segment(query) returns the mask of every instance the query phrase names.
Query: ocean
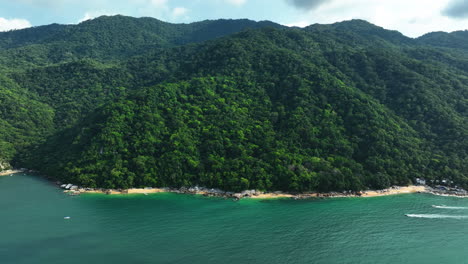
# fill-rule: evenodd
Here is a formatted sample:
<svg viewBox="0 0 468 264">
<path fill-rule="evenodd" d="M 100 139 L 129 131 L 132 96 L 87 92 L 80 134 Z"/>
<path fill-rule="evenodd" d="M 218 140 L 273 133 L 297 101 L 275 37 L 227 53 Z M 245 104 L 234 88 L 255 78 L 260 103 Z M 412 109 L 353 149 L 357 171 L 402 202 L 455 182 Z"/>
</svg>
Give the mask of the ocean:
<svg viewBox="0 0 468 264">
<path fill-rule="evenodd" d="M 412 194 L 367 198 L 337 198 L 302 200 L 281 199 L 265 200 L 245 199 L 238 201 L 227 199 L 169 193 L 124 195 L 85 194 L 80 196 L 70 196 L 64 193 L 53 184 L 36 176 L 24 174 L 0 177 L 0 264 L 60 263 L 242 263 L 468 263 L 468 198 L 442 197 L 425 194 Z"/>
</svg>

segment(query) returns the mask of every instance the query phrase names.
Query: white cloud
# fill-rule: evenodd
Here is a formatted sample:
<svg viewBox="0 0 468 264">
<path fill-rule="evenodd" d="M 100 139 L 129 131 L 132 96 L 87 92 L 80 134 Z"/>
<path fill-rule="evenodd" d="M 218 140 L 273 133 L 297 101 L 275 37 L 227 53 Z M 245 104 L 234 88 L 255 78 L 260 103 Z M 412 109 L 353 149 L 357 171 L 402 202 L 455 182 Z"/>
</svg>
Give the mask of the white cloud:
<svg viewBox="0 0 468 264">
<path fill-rule="evenodd" d="M 304 20 L 300 21 L 294 22 L 286 24 L 285 25 L 285 26 L 292 27 L 298 27 L 303 28 L 308 26 L 311 24 L 308 21 Z"/>
<path fill-rule="evenodd" d="M 30 22 L 28 20 L 22 19 L 11 19 L 1 18 L 0 16 L 0 31 L 6 31 L 10 30 L 27 28 L 32 26 Z"/>
<path fill-rule="evenodd" d="M 436 31 L 453 31 L 462 29 L 466 29 L 466 25 L 461 24 L 459 20 L 452 19 L 441 14 L 441 10 L 446 8 L 450 0 L 439 0 L 435 1 L 419 0 L 398 0 L 386 1 L 364 0 L 335 0 L 304 13 L 298 13 L 298 15 L 289 21 L 282 21 L 286 25 L 300 26 L 317 23 L 327 24 L 345 20 L 356 19 L 363 19 L 377 25 L 388 29 L 397 30 L 410 37 L 417 37 L 429 32 Z"/>
<path fill-rule="evenodd" d="M 246 0 L 226 0 L 227 3 L 233 5 L 237 6 L 241 6 L 245 4 L 248 1 Z"/>
<path fill-rule="evenodd" d="M 154 6 L 155 7 L 164 7 L 167 3 L 169 1 L 165 0 L 150 0 L 150 4 Z"/>
<path fill-rule="evenodd" d="M 181 7 L 177 7 L 172 10 L 172 12 L 173 16 L 177 16 L 176 17 L 184 15 L 189 11 L 187 8 Z"/>
<path fill-rule="evenodd" d="M 64 4 L 68 2 L 70 2 L 70 0 L 15 0 L 18 2 L 22 3 L 35 5 L 40 6 L 54 6 Z"/>
<path fill-rule="evenodd" d="M 131 15 L 136 16 L 148 16 L 157 18 L 163 20 L 167 21 L 173 17 L 172 11 L 174 10 L 169 7 L 169 0 L 132 0 L 135 2 L 132 2 L 134 7 Z"/>
<path fill-rule="evenodd" d="M 84 16 L 77 22 L 79 23 L 96 18 L 100 16 L 106 15 L 107 16 L 117 15 L 117 13 L 102 11 L 89 11 L 91 12 L 86 12 Z"/>
</svg>

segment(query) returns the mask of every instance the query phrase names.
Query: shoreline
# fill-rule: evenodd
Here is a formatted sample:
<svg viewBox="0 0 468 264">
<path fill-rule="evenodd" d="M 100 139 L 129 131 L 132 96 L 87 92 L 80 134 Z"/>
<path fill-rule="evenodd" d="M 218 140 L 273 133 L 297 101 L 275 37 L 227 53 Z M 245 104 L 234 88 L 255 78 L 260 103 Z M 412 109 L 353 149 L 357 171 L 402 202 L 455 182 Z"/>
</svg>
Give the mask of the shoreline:
<svg viewBox="0 0 468 264">
<path fill-rule="evenodd" d="M 415 193 L 425 193 L 429 190 L 424 186 L 419 186 L 411 185 L 409 186 L 393 186 L 393 187 L 381 190 L 370 190 L 362 191 L 354 193 L 341 193 L 337 192 L 323 193 L 317 193 L 317 192 L 298 194 L 299 195 L 289 194 L 266 193 L 255 196 L 249 197 L 255 199 L 262 199 L 285 198 L 301 199 L 314 198 L 334 198 L 355 197 L 359 197 L 363 198 L 370 197 L 376 197 L 393 195 Z"/>
<path fill-rule="evenodd" d="M 197 187 L 187 188 L 183 187 L 179 189 L 169 188 L 133 188 L 122 190 L 100 189 L 88 189 L 66 190 L 63 192 L 73 195 L 77 195 L 89 193 L 94 193 L 112 195 L 143 194 L 145 195 L 157 193 L 172 193 L 196 195 L 200 195 L 210 197 L 231 198 L 235 200 L 246 199 L 256 199 L 260 200 L 277 199 L 293 199 L 295 200 L 321 198 L 367 198 L 416 193 L 424 193 L 439 196 L 463 198 L 468 198 L 468 192 L 462 189 L 442 188 L 437 187 L 435 188 L 425 185 L 411 185 L 407 186 L 393 186 L 389 188 L 380 190 L 370 190 L 354 192 L 333 192 L 323 193 L 315 192 L 295 194 L 287 193 L 279 191 L 275 192 L 264 192 L 256 190 L 248 190 L 240 193 L 226 192 L 216 189 L 212 189 Z"/>
<path fill-rule="evenodd" d="M 10 170 L 0 171 L 0 176 L 9 176 L 13 174 L 21 173 L 25 172 L 25 170 L 19 169 L 14 169 Z"/>
<path fill-rule="evenodd" d="M 53 182 L 60 188 L 65 189 L 63 192 L 73 196 L 84 194 L 99 194 L 116 195 L 139 194 L 147 195 L 157 193 L 172 193 L 198 195 L 210 197 L 230 198 L 237 200 L 246 198 L 255 199 L 293 199 L 298 200 L 302 199 L 325 198 L 343 198 L 358 197 L 362 198 L 371 197 L 377 197 L 404 194 L 419 193 L 425 193 L 440 196 L 464 198 L 468 198 L 468 191 L 439 185 L 432 187 L 424 185 L 393 186 L 389 188 L 380 190 L 376 190 L 333 192 L 324 193 L 316 192 L 301 193 L 297 194 L 279 191 L 271 192 L 265 192 L 257 190 L 246 190 L 239 193 L 228 192 L 213 188 L 196 187 L 167 188 L 169 187 L 159 188 L 154 188 L 150 187 L 142 188 L 116 189 L 92 188 L 86 188 L 71 184 L 64 184 L 47 177 L 43 177 Z M 29 172 L 34 172 L 34 171 L 21 168 L 22 169 L 11 169 L 0 172 L 0 176 L 11 176 L 14 174 Z"/>
<path fill-rule="evenodd" d="M 298 200 L 299 199 L 324 198 L 366 197 L 376 197 L 403 194 L 416 193 L 429 193 L 432 191 L 426 186 L 419 186 L 411 185 L 409 186 L 394 186 L 390 188 L 382 190 L 370 190 L 358 192 L 340 192 L 320 193 L 316 192 L 295 194 L 280 192 L 263 192 L 256 190 L 249 190 L 238 193 L 229 192 L 225 192 L 218 189 L 211 189 L 198 187 L 174 189 L 172 188 L 144 188 L 116 189 L 102 189 L 80 188 L 76 186 L 71 186 L 73 189 L 63 190 L 70 195 L 91 194 L 121 195 L 134 194 L 143 194 L 145 195 L 157 193 L 173 193 L 199 195 L 214 197 L 231 198 L 237 200 L 246 198 L 255 199 L 276 199 L 285 198 Z"/>
</svg>

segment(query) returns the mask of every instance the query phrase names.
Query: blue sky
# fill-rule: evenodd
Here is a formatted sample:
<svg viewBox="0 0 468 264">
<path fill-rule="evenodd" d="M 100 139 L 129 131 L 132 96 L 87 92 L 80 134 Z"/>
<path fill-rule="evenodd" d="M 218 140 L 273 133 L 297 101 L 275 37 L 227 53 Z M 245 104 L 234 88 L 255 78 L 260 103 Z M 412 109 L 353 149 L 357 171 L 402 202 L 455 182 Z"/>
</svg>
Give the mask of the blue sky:
<svg viewBox="0 0 468 264">
<path fill-rule="evenodd" d="M 370 22 L 386 28 L 398 30 L 408 36 L 415 37 L 431 31 L 451 31 L 468 29 L 468 0 L 0 0 L 0 31 L 54 23 L 73 24 L 102 15 L 120 14 L 138 17 L 148 16 L 175 23 L 186 23 L 208 19 L 227 18 L 248 18 L 254 20 L 269 20 L 286 25 L 304 26 L 316 23 L 331 23 L 355 18 L 364 19 Z"/>
</svg>

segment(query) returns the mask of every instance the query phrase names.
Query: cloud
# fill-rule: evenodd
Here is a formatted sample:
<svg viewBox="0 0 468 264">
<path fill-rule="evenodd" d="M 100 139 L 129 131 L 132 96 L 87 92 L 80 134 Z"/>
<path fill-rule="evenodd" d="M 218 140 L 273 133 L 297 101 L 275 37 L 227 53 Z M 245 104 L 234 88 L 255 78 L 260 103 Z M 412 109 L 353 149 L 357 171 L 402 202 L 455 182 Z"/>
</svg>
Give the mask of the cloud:
<svg viewBox="0 0 468 264">
<path fill-rule="evenodd" d="M 166 0 L 150 0 L 150 4 L 155 7 L 165 7 L 168 1 Z"/>
<path fill-rule="evenodd" d="M 303 28 L 309 26 L 311 23 L 309 21 L 303 20 L 302 21 L 298 21 L 286 24 L 285 25 L 285 26 L 292 27 L 298 27 Z"/>
<path fill-rule="evenodd" d="M 226 0 L 227 3 L 235 6 L 240 6 L 244 5 L 247 1 L 248 0 Z"/>
<path fill-rule="evenodd" d="M 98 17 L 103 16 L 110 16 L 117 15 L 117 13 L 102 11 L 89 11 L 91 12 L 86 12 L 84 16 L 77 22 L 80 23 L 89 20 L 91 20 Z"/>
<path fill-rule="evenodd" d="M 53 4 L 60 3 L 60 1 L 58 0 L 16 0 L 17 2 L 29 4 L 35 4 L 39 5 L 48 4 Z"/>
<path fill-rule="evenodd" d="M 20 3 L 37 6 L 40 7 L 55 8 L 59 6 L 65 6 L 73 1 L 74 0 L 14 0 Z"/>
<path fill-rule="evenodd" d="M 317 8 L 306 12 L 295 12 L 293 16 L 287 16 L 277 19 L 281 24 L 295 26 L 302 26 L 308 24 L 328 24 L 340 21 L 354 19 L 363 19 L 387 29 L 397 30 L 410 37 L 418 37 L 428 32 L 437 31 L 452 31 L 466 29 L 466 25 L 461 24 L 459 20 L 448 17 L 441 14 L 441 10 L 444 10 L 449 2 L 454 0 L 440 0 L 436 1 L 420 0 L 394 0 L 390 1 L 364 0 L 331 0 Z M 283 3 L 287 3 L 292 0 L 283 0 Z"/>
<path fill-rule="evenodd" d="M 28 20 L 22 19 L 11 19 L 1 18 L 0 16 L 0 31 L 7 31 L 16 29 L 20 29 L 27 28 L 32 26 L 30 22 Z"/>
<path fill-rule="evenodd" d="M 442 12 L 442 15 L 453 18 L 461 19 L 462 18 L 468 18 L 468 0 L 451 0 L 446 7 Z"/>
<path fill-rule="evenodd" d="M 333 0 L 286 0 L 287 2 L 288 3 L 299 9 L 306 11 L 314 10 L 315 9 L 328 2 L 330 2 Z"/>
<path fill-rule="evenodd" d="M 189 11 L 187 8 L 181 7 L 177 7 L 172 10 L 172 12 L 173 16 L 177 16 L 176 17 L 184 15 Z"/>
</svg>

